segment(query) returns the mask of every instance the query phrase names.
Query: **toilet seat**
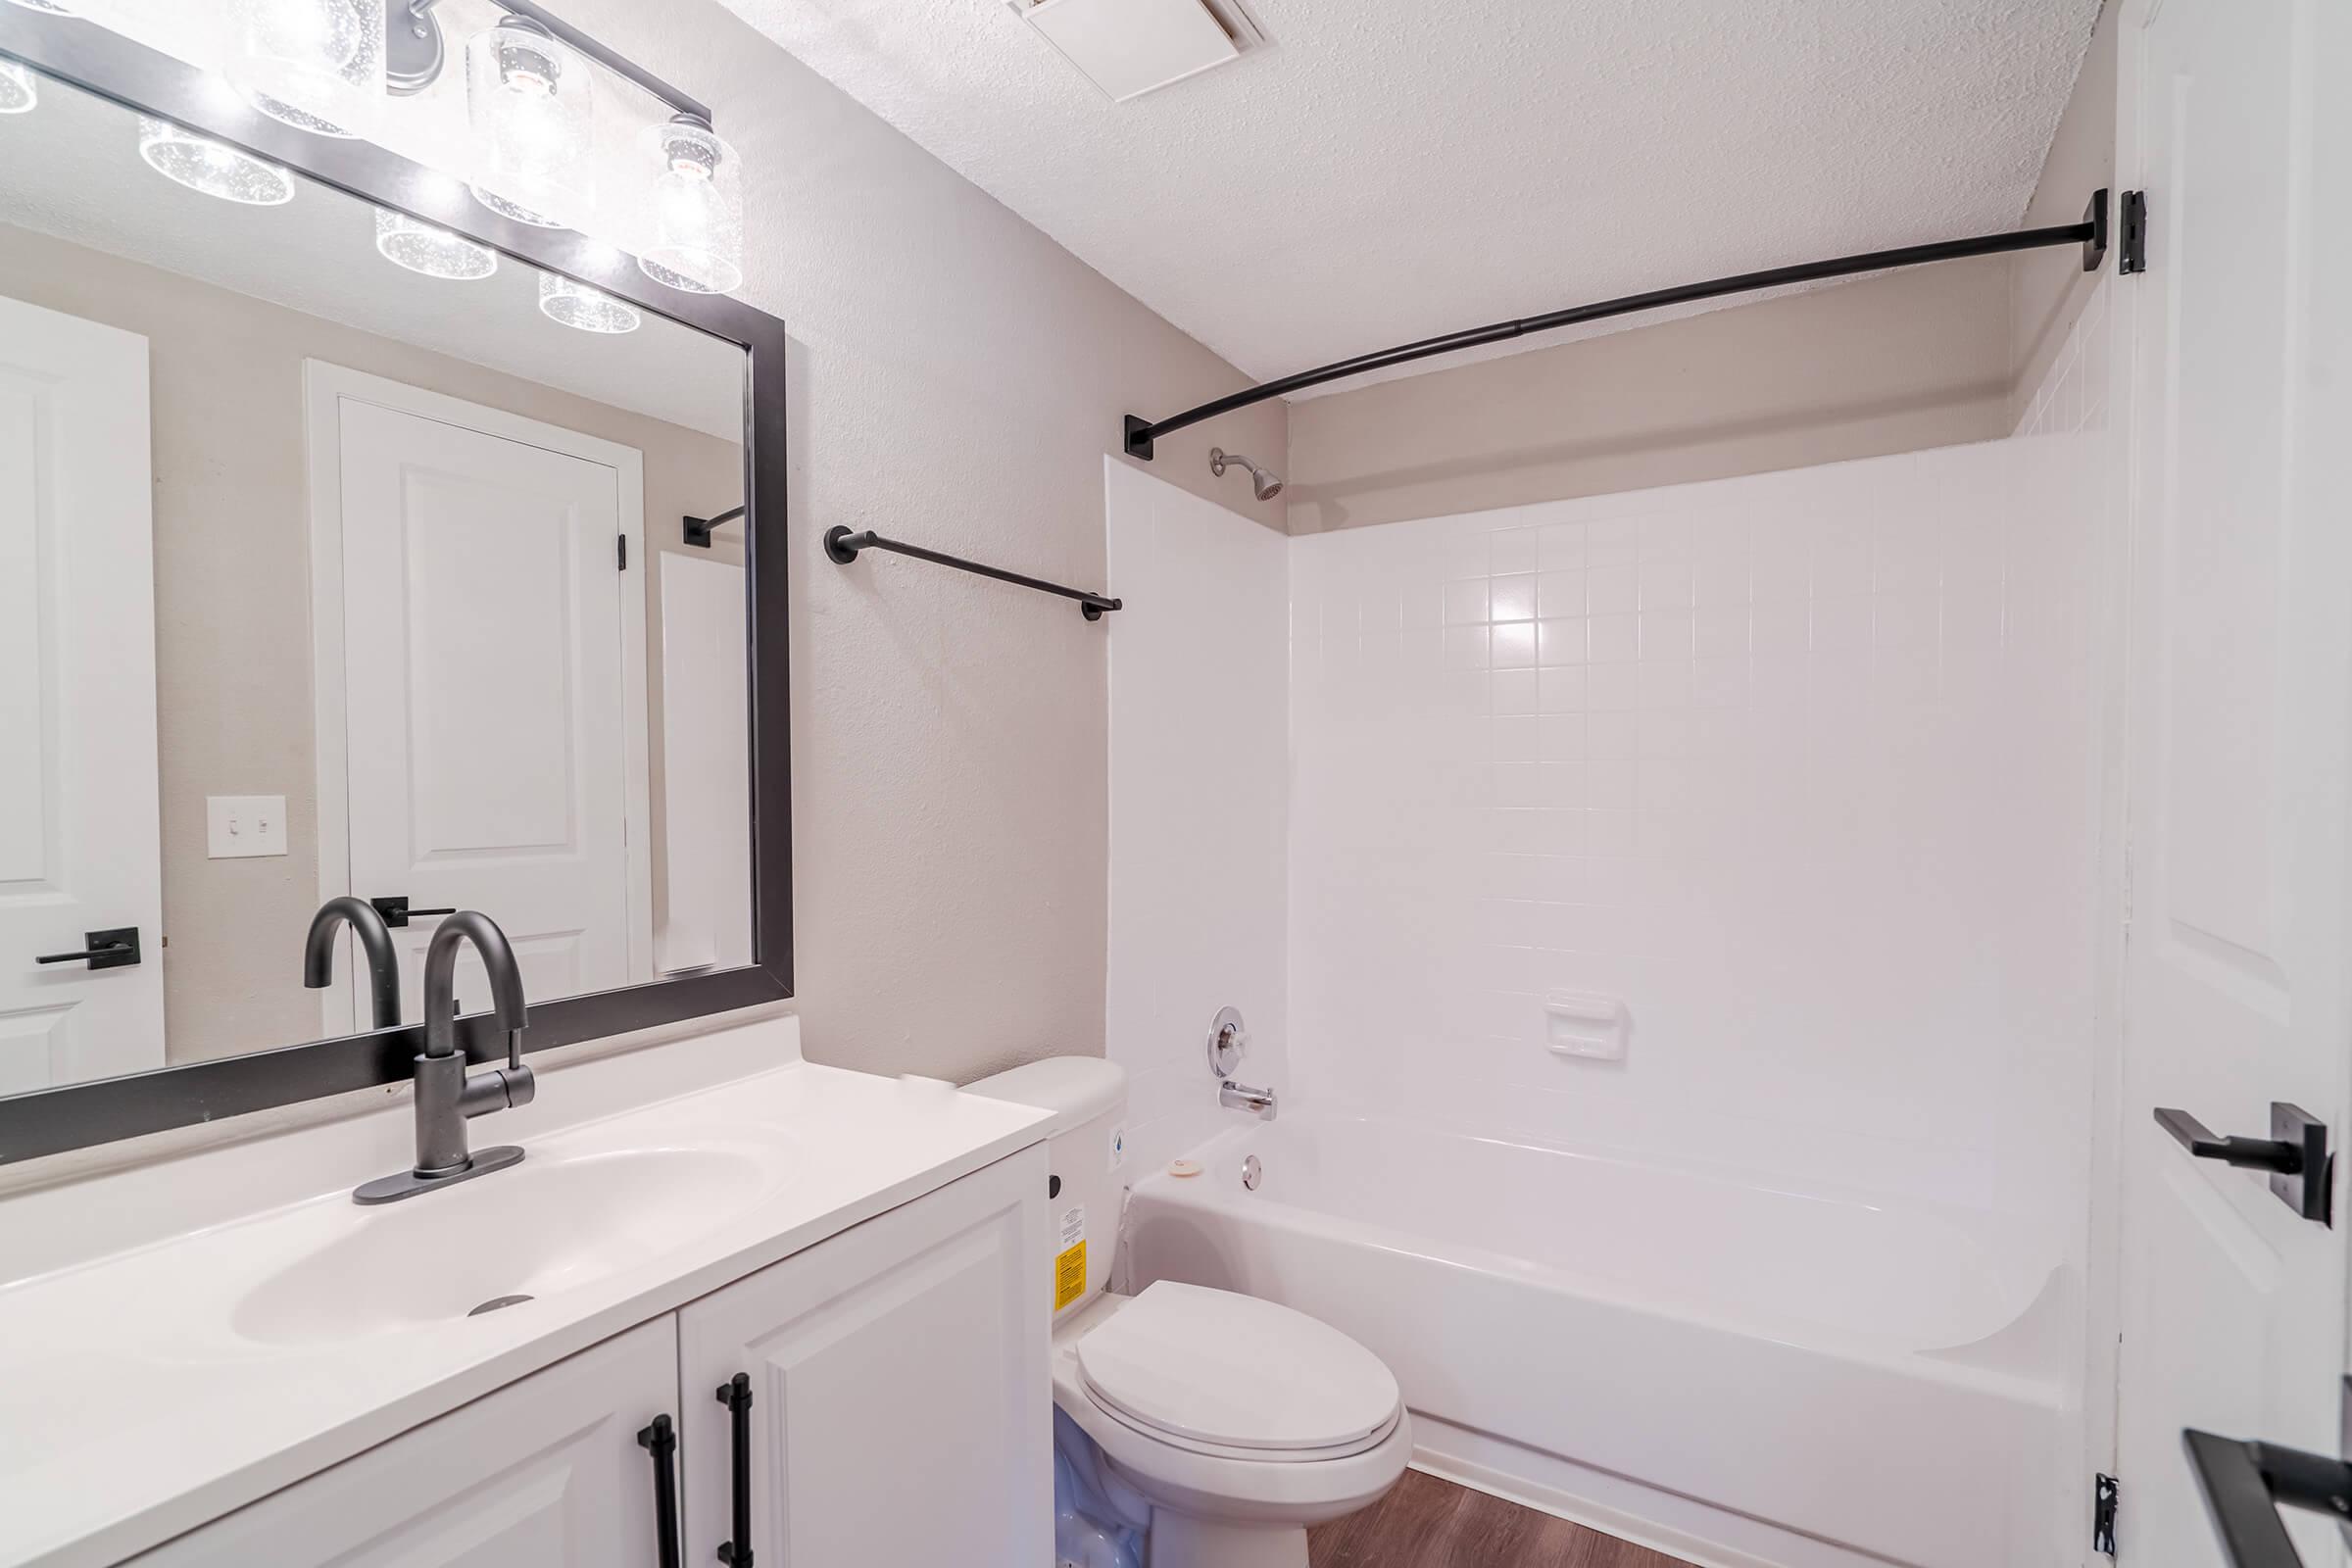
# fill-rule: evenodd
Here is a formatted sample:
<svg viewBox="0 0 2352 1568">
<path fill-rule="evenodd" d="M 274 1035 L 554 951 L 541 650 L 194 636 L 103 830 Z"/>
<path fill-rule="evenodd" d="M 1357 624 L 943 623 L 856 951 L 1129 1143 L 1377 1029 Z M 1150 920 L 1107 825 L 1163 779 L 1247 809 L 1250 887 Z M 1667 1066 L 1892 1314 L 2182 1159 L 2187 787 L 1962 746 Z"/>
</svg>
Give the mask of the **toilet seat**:
<svg viewBox="0 0 2352 1568">
<path fill-rule="evenodd" d="M 1375 1355 L 1330 1326 L 1277 1302 L 1163 1280 L 1155 1283 L 1078 1338 L 1074 1350 L 1078 1382 L 1091 1402 L 1125 1427 L 1188 1451 L 1248 1461 L 1280 1463 L 1341 1458 L 1379 1446 L 1396 1427 L 1403 1405 L 1396 1378 Z"/>
</svg>

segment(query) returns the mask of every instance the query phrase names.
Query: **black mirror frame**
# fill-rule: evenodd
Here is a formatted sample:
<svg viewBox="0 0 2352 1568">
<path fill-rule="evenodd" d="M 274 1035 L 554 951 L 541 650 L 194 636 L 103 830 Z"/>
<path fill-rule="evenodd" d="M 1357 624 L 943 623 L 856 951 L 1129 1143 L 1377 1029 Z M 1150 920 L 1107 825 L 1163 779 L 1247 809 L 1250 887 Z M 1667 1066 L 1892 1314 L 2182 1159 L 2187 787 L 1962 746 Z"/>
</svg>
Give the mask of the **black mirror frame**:
<svg viewBox="0 0 2352 1568">
<path fill-rule="evenodd" d="M 352 196 L 455 230 L 532 267 L 572 277 L 660 316 L 743 347 L 748 357 L 745 461 L 751 752 L 754 964 L 531 1004 L 526 1050 L 537 1051 L 788 999 L 793 995 L 787 588 L 786 325 L 737 299 L 671 291 L 644 276 L 633 258 L 577 233 L 519 225 L 477 206 L 459 183 L 368 143 L 317 137 L 279 123 L 210 88 L 204 73 L 89 23 L 0 3 L 0 52 L 44 75 L 232 144 Z M 0 1098 L 0 1165 L 408 1079 L 424 1031 L 416 1024 Z M 504 1057 L 505 1042 L 484 1016 L 460 1020 L 460 1045 L 475 1062 Z M 300 952 L 288 948 L 289 974 L 298 968 Z"/>
</svg>

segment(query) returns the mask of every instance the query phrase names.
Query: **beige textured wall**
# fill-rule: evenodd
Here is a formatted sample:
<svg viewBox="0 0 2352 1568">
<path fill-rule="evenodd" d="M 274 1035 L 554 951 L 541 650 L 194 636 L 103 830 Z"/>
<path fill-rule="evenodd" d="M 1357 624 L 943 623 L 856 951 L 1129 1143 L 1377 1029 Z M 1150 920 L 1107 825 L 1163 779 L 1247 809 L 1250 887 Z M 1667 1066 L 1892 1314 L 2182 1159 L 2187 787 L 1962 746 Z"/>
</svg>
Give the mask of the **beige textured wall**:
<svg viewBox="0 0 2352 1568">
<path fill-rule="evenodd" d="M 1999 258 L 1945 264 L 1778 298 L 1300 402 L 1291 409 L 1290 531 L 1303 533 L 1788 468 L 1987 438 L 2009 432 L 2008 266 Z"/>
<path fill-rule="evenodd" d="M 2111 220 L 2121 199 L 2114 178 L 2117 119 L 2117 38 L 2122 0 L 2108 0 L 2100 15 L 2073 93 L 2053 140 L 2022 226 L 2036 227 L 2077 222 L 2091 191 L 2109 187 Z M 2063 249 L 2020 255 L 2012 260 L 2011 341 L 2013 379 L 2008 424 L 2015 428 L 2101 276 L 2113 274 L 2114 251 L 2100 273 L 2083 273 L 2078 253 Z"/>
<path fill-rule="evenodd" d="M 644 451 L 647 526 L 657 547 L 677 547 L 677 517 L 731 508 L 742 495 L 739 446 L 40 234 L 0 227 L 0 294 L 143 334 L 150 340 L 168 1055 L 174 1063 L 318 1037 L 318 999 L 299 986 L 303 935 L 319 901 L 309 621 L 310 591 L 302 361 L 314 357 L 623 443 Z M 206 857 L 206 796 L 281 793 L 288 799 L 288 856 L 213 861 Z M 659 737 L 659 602 L 651 613 L 653 735 Z"/>
<path fill-rule="evenodd" d="M 822 1062 L 965 1078 L 1035 1056 L 1103 1051 L 1107 871 L 1107 631 L 1064 603 L 903 559 L 872 555 L 844 569 L 823 557 L 821 534 L 836 523 L 885 533 L 1088 587 L 1105 582 L 1102 456 L 1118 450 L 1122 415 L 1182 409 L 1244 385 L 1240 374 L 710 1 L 569 0 L 563 15 L 709 103 L 747 162 L 747 299 L 784 318 L 793 337 L 790 444 L 797 965 L 807 1054 Z M 1163 443 L 1153 473 L 1235 506 L 1248 492 L 1206 472 L 1212 441 L 1285 463 L 1284 411 L 1273 406 Z M 1279 504 L 1257 514 L 1279 527 Z"/>
</svg>

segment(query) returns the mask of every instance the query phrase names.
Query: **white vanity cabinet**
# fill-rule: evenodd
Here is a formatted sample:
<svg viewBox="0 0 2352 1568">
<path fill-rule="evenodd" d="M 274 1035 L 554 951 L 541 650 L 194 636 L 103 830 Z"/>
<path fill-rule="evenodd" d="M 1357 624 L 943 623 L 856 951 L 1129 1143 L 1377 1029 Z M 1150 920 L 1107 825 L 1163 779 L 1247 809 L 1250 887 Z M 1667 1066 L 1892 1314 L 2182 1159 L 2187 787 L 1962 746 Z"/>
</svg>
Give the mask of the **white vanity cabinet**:
<svg viewBox="0 0 2352 1568">
<path fill-rule="evenodd" d="M 1053 1562 L 1049 1336 L 1052 1264 L 1043 1213 L 1048 1167 L 1035 1148 L 919 1200 L 895 1209 L 686 1306 L 678 1313 L 683 1390 L 688 1564 L 714 1563 L 721 1544 L 739 1540 L 732 1470 L 736 1422 L 718 1391 L 746 1378 L 749 1494 L 744 1500 L 757 1568 L 1028 1568 Z"/>
<path fill-rule="evenodd" d="M 679 1439 L 674 1475 L 687 1564 L 710 1564 L 736 1534 L 735 1419 L 714 1394 L 745 1376 L 751 1539 L 759 1568 L 1029 1568 L 1052 1561 L 1051 1266 L 1044 1219 L 1048 1162 L 1035 1145 L 426 1423 L 133 1559 L 147 1568 L 664 1568 L 657 1522 L 657 1459 L 638 1439 L 658 1415 L 670 1416 Z"/>
<path fill-rule="evenodd" d="M 676 1318 L 666 1315 L 574 1355 L 138 1557 L 133 1568 L 303 1568 L 329 1563 L 367 1568 L 651 1568 L 660 1563 L 652 1458 L 636 1438 L 656 1415 L 677 1411 Z"/>
</svg>

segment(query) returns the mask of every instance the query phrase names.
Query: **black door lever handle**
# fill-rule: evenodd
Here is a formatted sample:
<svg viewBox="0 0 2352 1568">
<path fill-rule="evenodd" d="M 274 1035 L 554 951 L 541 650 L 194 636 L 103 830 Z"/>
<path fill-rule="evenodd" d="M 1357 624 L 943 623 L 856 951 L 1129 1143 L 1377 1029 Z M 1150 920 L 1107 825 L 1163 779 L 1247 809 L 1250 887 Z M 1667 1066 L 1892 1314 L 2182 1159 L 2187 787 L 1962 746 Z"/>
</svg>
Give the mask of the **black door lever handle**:
<svg viewBox="0 0 2352 1568">
<path fill-rule="evenodd" d="M 2271 1190 L 2304 1218 L 2329 1224 L 2331 1167 L 2327 1126 L 2294 1104 L 2273 1102 L 2271 1108 L 2271 1139 L 2216 1135 L 2191 1113 L 2178 1108 L 2155 1108 L 2154 1121 L 2193 1156 L 2269 1173 Z"/>
<path fill-rule="evenodd" d="M 413 908 L 407 896 L 372 897 L 368 902 L 383 919 L 388 928 L 405 928 L 415 919 L 432 916 L 446 916 L 457 912 L 456 908 Z"/>
<path fill-rule="evenodd" d="M 91 971 L 137 965 L 141 960 L 138 928 L 112 928 L 85 932 L 85 950 L 35 956 L 34 962 L 40 965 L 84 962 Z"/>
<path fill-rule="evenodd" d="M 2188 1111 L 2160 1107 L 2153 1112 L 2157 1123 L 2195 1157 L 2218 1159 L 2234 1167 L 2258 1169 L 2284 1174 L 2298 1174 L 2304 1169 L 2305 1153 L 2301 1145 L 2280 1140 L 2217 1136 Z"/>
</svg>

